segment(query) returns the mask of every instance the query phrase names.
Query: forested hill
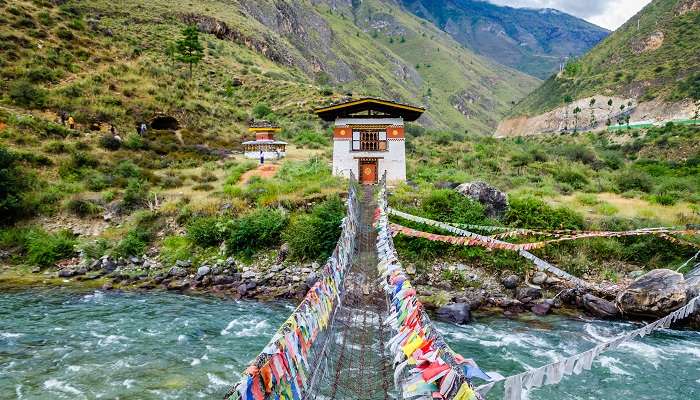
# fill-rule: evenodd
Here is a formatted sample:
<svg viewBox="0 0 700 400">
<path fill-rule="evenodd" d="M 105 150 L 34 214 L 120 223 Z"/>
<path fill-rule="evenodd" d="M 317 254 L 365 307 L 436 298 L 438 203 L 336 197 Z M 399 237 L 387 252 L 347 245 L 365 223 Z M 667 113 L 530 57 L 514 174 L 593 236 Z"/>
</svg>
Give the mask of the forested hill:
<svg viewBox="0 0 700 400">
<path fill-rule="evenodd" d="M 405 7 L 415 14 L 432 22 L 449 34 L 460 43 L 480 54 L 534 76 L 545 79 L 558 69 L 561 60 L 566 57 L 583 55 L 608 35 L 609 31 L 568 14 L 552 9 L 538 9 L 503 7 L 483 1 L 469 0 L 401 0 Z"/>
<path fill-rule="evenodd" d="M 64 109 L 75 114 L 80 123 L 106 122 L 129 125 L 157 111 L 182 114 L 189 127 L 206 126 L 211 130 L 230 129 L 232 119 L 241 122 L 258 102 L 266 102 L 279 117 L 307 116 L 309 109 L 348 94 L 377 96 L 422 105 L 429 109 L 421 123 L 434 127 L 454 127 L 489 133 L 510 106 L 538 85 L 537 80 L 472 53 L 443 32 L 387 0 L 347 1 L 202 1 L 186 2 L 130 0 L 118 1 L 97 0 L 93 1 L 22 1 L 0 2 L 2 24 L 0 31 L 4 57 L 0 62 L 0 84 L 5 102 L 27 108 Z M 169 48 L 186 25 L 194 23 L 203 34 L 206 56 L 195 72 L 191 89 L 183 67 L 169 55 Z"/>
</svg>

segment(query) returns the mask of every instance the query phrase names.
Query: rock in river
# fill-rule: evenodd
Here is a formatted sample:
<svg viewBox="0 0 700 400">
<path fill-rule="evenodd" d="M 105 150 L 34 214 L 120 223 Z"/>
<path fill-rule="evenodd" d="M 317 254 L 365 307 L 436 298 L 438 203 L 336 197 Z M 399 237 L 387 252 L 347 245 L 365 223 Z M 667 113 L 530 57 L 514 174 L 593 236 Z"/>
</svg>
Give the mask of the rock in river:
<svg viewBox="0 0 700 400">
<path fill-rule="evenodd" d="M 438 309 L 437 314 L 438 319 L 445 321 L 454 323 L 459 324 L 468 324 L 471 320 L 471 311 L 470 306 L 466 303 L 452 303 L 454 304 L 449 304 Z"/>
<path fill-rule="evenodd" d="M 686 303 L 686 284 L 682 274 L 673 271 L 668 269 L 655 269 L 640 277 L 617 296 L 617 302 L 623 313 L 637 316 L 648 317 L 662 317 L 679 308 Z"/>
<path fill-rule="evenodd" d="M 588 311 L 593 315 L 599 318 L 612 318 L 616 317 L 620 313 L 617 307 L 614 303 L 598 297 L 588 293 L 583 296 L 583 305 L 587 311 Z"/>
</svg>

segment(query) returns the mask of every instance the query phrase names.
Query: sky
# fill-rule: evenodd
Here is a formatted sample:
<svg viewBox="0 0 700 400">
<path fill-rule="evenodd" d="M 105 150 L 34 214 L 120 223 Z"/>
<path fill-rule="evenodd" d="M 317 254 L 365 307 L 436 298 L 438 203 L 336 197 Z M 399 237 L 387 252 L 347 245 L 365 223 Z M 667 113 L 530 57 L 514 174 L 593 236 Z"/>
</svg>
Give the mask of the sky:
<svg viewBox="0 0 700 400">
<path fill-rule="evenodd" d="M 487 0 L 495 4 L 516 7 L 549 8 L 557 9 L 586 20 L 595 24 L 614 31 L 652 0 Z"/>
</svg>

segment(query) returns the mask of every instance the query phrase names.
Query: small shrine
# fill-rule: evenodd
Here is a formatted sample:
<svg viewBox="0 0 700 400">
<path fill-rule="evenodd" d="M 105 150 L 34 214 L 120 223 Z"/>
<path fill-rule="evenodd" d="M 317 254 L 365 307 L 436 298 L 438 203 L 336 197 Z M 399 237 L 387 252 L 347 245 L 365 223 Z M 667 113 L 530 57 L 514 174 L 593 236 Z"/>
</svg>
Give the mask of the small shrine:
<svg viewBox="0 0 700 400">
<path fill-rule="evenodd" d="M 287 142 L 275 140 L 274 135 L 282 130 L 280 127 L 268 121 L 262 120 L 257 120 L 250 124 L 249 132 L 255 133 L 255 140 L 251 141 L 247 141 L 242 143 L 244 150 L 245 157 L 253 159 L 260 159 L 262 154 L 265 160 L 273 160 L 280 159 L 286 156 L 286 150 Z"/>
<path fill-rule="evenodd" d="M 406 180 L 406 164 L 404 123 L 416 121 L 426 109 L 395 102 L 373 98 L 364 98 L 316 109 L 315 112 L 323 121 L 334 122 L 333 139 L 333 175 L 348 177 L 352 171 L 362 184 L 375 184 L 385 172 L 389 182 L 400 182 Z"/>
</svg>

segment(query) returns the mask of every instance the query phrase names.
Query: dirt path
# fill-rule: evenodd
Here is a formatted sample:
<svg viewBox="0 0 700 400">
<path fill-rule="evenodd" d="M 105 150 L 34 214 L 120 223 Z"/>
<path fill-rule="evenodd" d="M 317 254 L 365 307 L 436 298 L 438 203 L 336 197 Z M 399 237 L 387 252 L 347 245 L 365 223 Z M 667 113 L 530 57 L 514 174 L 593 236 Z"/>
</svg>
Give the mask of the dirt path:
<svg viewBox="0 0 700 400">
<path fill-rule="evenodd" d="M 241 176 L 240 181 L 241 184 L 246 184 L 252 177 L 257 176 L 264 179 L 270 178 L 275 176 L 278 171 L 280 167 L 278 164 L 263 164 L 265 165 L 260 165 L 255 169 L 246 172 Z"/>
</svg>

